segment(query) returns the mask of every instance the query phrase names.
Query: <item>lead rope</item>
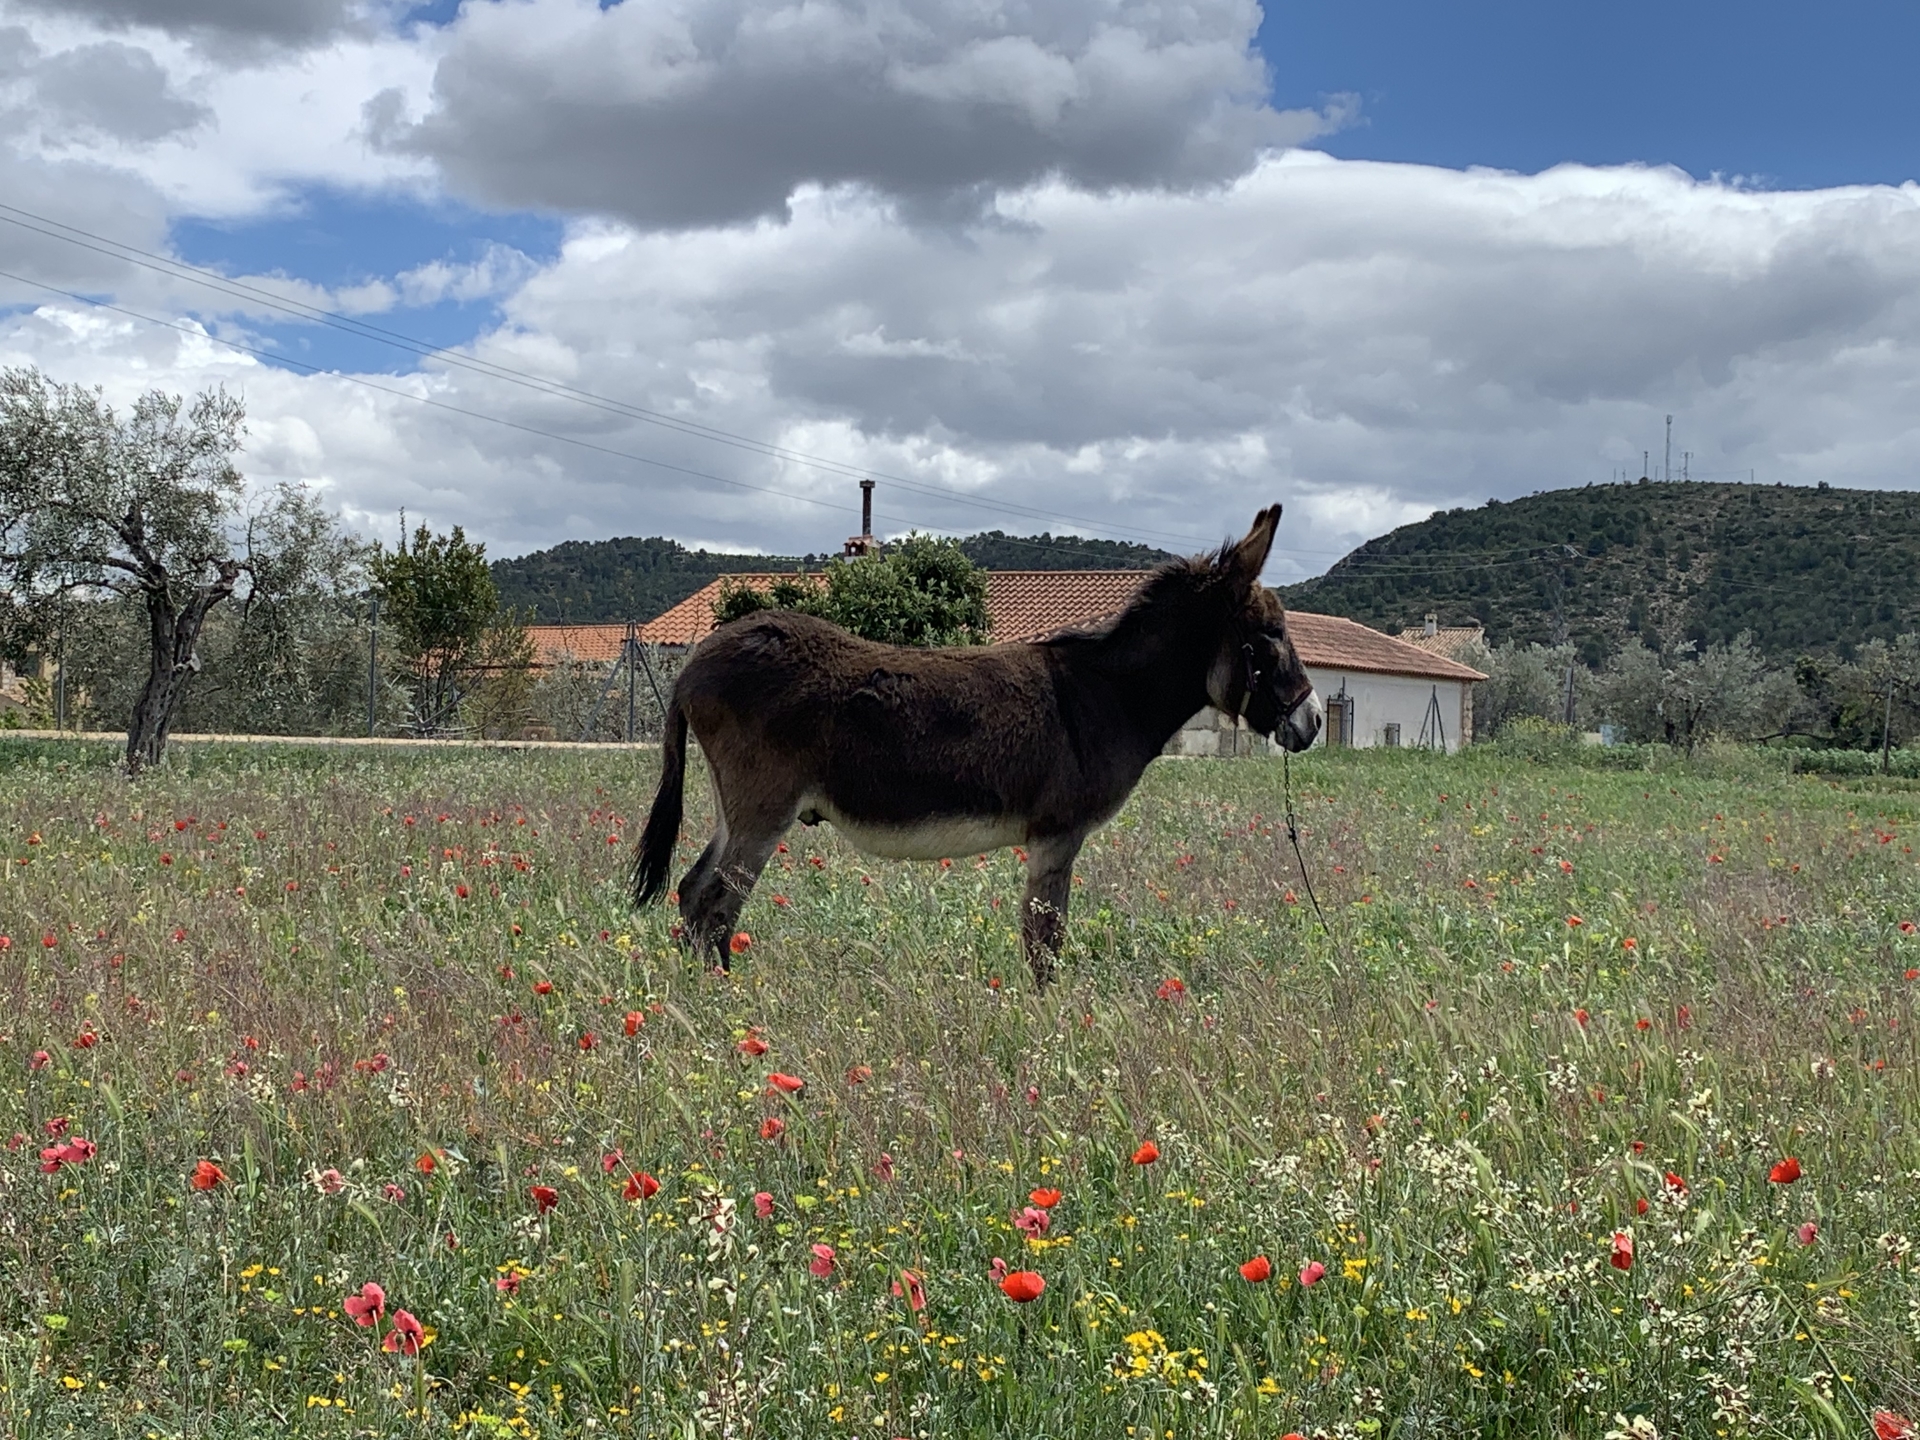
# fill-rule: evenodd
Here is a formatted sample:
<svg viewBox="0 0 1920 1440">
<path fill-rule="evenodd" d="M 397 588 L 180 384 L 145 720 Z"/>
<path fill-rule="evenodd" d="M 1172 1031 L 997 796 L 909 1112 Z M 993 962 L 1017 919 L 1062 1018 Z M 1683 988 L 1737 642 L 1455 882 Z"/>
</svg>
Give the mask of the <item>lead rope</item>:
<svg viewBox="0 0 1920 1440">
<path fill-rule="evenodd" d="M 1287 834 L 1297 861 L 1303 884 L 1321 929 L 1331 941 L 1332 934 L 1314 890 L 1300 844 L 1297 820 L 1292 797 L 1290 768 L 1290 752 L 1283 747 L 1283 777 Z"/>
</svg>

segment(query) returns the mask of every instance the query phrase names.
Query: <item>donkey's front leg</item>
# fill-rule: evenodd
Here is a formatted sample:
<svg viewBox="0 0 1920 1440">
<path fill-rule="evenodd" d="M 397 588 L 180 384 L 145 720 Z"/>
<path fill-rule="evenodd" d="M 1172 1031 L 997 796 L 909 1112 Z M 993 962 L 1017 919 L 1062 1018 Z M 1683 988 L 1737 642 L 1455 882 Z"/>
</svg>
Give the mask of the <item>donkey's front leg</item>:
<svg viewBox="0 0 1920 1440">
<path fill-rule="evenodd" d="M 1064 941 L 1074 861 L 1085 837 L 1077 833 L 1030 844 L 1028 881 L 1023 902 L 1022 934 L 1026 956 L 1038 990 L 1044 990 L 1054 977 L 1056 959 Z"/>
</svg>

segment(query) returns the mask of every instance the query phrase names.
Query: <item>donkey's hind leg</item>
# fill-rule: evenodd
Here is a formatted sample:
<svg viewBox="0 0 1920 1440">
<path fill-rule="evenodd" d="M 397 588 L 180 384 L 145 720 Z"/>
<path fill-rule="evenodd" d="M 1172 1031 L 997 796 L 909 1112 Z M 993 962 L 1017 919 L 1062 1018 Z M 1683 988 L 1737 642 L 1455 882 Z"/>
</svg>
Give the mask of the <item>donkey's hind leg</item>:
<svg viewBox="0 0 1920 1440">
<path fill-rule="evenodd" d="M 794 817 L 790 806 L 782 812 L 729 817 L 715 837 L 716 855 L 703 856 L 695 892 L 683 895 L 683 909 L 689 937 L 697 950 L 712 953 L 719 970 L 727 969 L 730 941 L 739 916 L 761 872 Z"/>
<path fill-rule="evenodd" d="M 1064 940 L 1074 862 L 1085 836 L 1074 833 L 1030 844 L 1028 881 L 1022 907 L 1022 934 L 1026 956 L 1038 990 L 1044 990 L 1054 977 L 1055 962 Z"/>
</svg>

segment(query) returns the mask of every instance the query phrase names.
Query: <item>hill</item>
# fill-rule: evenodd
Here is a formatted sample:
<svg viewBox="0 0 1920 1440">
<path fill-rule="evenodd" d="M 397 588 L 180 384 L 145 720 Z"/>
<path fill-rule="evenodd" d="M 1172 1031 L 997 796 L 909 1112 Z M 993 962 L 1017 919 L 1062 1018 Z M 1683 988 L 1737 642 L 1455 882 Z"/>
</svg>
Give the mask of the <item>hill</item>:
<svg viewBox="0 0 1920 1440">
<path fill-rule="evenodd" d="M 652 619 L 722 574 L 799 568 L 821 564 L 827 557 L 746 555 L 692 550 L 663 537 L 625 537 L 602 541 L 572 541 L 524 556 L 492 562 L 491 570 L 503 604 L 548 622 L 611 622 Z M 1070 536 L 1013 537 L 996 530 L 961 539 L 961 548 L 976 565 L 990 569 L 1145 569 L 1171 556 L 1148 546 Z"/>
<path fill-rule="evenodd" d="M 1847 656 L 1864 640 L 1920 629 L 1920 494 L 1701 482 L 1640 483 L 1541 492 L 1515 501 L 1451 510 L 1367 542 L 1318 577 L 1282 591 L 1289 606 L 1346 616 L 1391 633 L 1435 611 L 1444 625 L 1480 621 L 1495 643 L 1573 641 L 1589 663 L 1598 663 L 1636 634 L 1656 649 L 1661 641 L 1722 642 L 1745 630 L 1770 657 L 1785 662 L 1805 653 Z"/>
</svg>

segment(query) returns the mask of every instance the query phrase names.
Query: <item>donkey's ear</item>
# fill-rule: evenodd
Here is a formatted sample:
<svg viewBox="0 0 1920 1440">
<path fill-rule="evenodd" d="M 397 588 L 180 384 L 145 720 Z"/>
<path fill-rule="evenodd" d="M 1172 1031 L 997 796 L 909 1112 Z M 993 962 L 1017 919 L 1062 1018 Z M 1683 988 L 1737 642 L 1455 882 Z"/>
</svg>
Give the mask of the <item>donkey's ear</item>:
<svg viewBox="0 0 1920 1440">
<path fill-rule="evenodd" d="M 1276 503 L 1258 513 L 1248 534 L 1230 550 L 1225 558 L 1225 567 L 1236 584 L 1251 587 L 1259 578 L 1270 552 L 1283 508 Z"/>
</svg>

